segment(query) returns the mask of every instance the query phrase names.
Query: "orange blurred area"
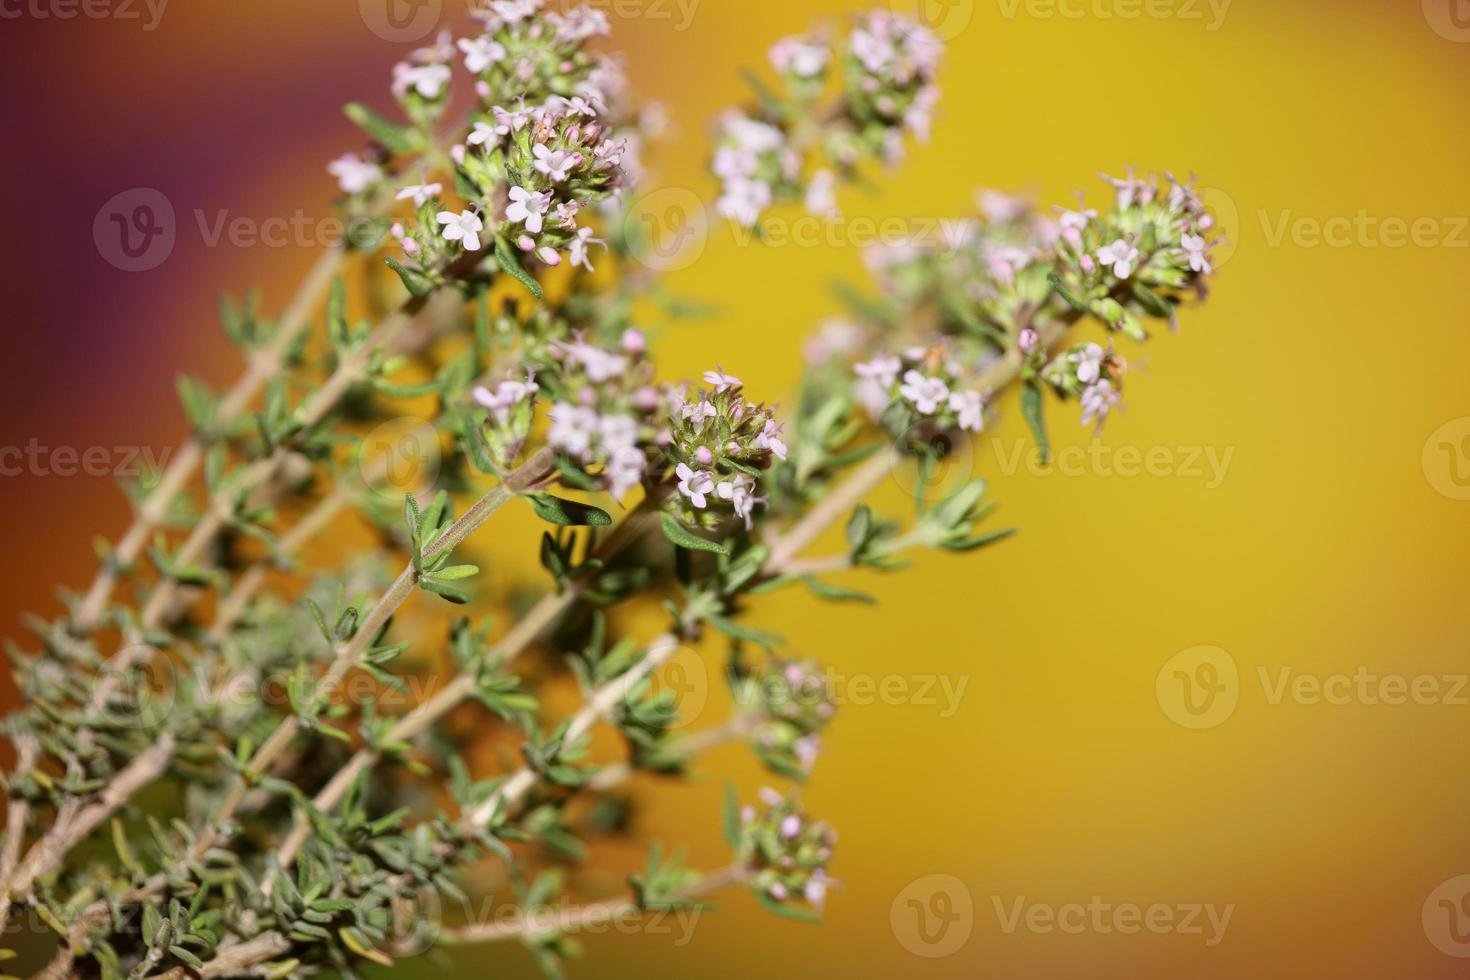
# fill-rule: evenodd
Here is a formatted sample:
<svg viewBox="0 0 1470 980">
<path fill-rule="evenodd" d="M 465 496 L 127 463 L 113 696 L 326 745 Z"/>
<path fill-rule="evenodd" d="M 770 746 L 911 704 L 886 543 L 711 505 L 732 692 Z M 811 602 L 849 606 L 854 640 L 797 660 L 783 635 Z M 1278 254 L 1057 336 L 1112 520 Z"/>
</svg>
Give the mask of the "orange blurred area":
<svg viewBox="0 0 1470 980">
<path fill-rule="evenodd" d="M 795 389 L 805 332 L 840 311 L 829 284 L 864 280 L 860 247 L 884 218 L 932 221 L 972 213 L 977 188 L 1024 191 L 1048 205 L 1105 199 L 1095 174 L 1135 168 L 1199 175 L 1233 242 L 1210 301 L 1144 350 L 1129 345 L 1128 407 L 1097 445 L 1063 405 L 1051 409 L 1056 464 L 1035 461 L 1013 400 L 958 465 L 986 477 L 1013 539 L 973 556 L 925 555 L 904 575 L 842 578 L 880 596 L 878 607 L 822 605 L 789 591 L 760 600 L 756 621 L 835 669 L 847 696 L 805 801 L 842 832 L 834 872 L 842 881 L 820 928 L 774 919 L 737 894 L 684 929 L 592 936 L 572 976 L 743 978 L 761 974 L 874 977 L 1462 977 L 1469 952 L 1470 780 L 1455 753 L 1470 720 L 1470 619 L 1463 593 L 1470 540 L 1470 344 L 1465 283 L 1470 264 L 1470 14 L 1462 0 L 1395 3 L 1196 0 L 891 0 L 895 9 L 922 12 L 950 44 L 934 138 L 870 192 L 843 193 L 844 222 L 803 241 L 760 246 L 717 226 L 670 288 L 715 304 L 717 316 L 659 337 L 663 373 L 681 377 L 723 363 L 768 401 Z M 258 283 L 271 310 L 285 301 L 314 249 L 211 239 L 221 220 L 330 216 L 329 160 L 360 142 L 337 109 L 352 98 L 387 104 L 389 69 L 405 48 L 371 31 L 370 3 L 129 4 L 138 17 L 58 17 L 56 0 L 0 1 L 8 233 L 0 243 L 7 298 L 0 447 L 131 447 L 165 450 L 183 435 L 172 378 L 187 368 L 223 386 L 239 365 L 214 323 L 214 297 Z M 762 64 L 770 41 L 856 7 L 850 0 L 604 0 L 636 87 L 667 104 L 675 133 L 651 158 L 657 184 L 709 198 L 707 120 L 744 96 L 737 68 Z M 107 477 L 6 470 L 0 632 L 20 637 L 22 613 L 55 614 L 54 586 L 84 587 L 93 572 L 92 538 L 121 531 L 128 508 Z M 727 777 L 750 796 L 764 779 L 745 751 L 722 748 L 689 786 L 640 782 L 639 834 L 687 847 L 695 866 L 721 866 L 720 805 Z M 93 244 L 93 216 L 116 193 L 157 188 L 179 213 L 179 241 L 162 267 L 130 274 L 108 264 Z M 512 519 L 480 556 L 512 582 L 534 569 L 535 521 Z M 454 975 L 538 976 L 525 951 L 508 946 L 453 953 Z M 701 722 L 716 723 L 726 708 L 720 644 L 709 642 L 683 675 L 709 690 Z M 907 506 L 897 479 L 874 503 L 897 514 Z M 427 957 L 404 964 L 407 976 L 447 969 Z M 639 858 L 619 844 L 607 861 L 626 868 Z"/>
</svg>

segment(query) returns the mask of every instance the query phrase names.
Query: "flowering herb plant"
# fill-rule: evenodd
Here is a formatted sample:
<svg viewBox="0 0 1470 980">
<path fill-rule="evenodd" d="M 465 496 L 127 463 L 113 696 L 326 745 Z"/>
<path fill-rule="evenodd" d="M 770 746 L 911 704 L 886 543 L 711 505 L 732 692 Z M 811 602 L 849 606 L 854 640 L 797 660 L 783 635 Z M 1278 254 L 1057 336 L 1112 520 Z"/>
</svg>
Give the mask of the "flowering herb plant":
<svg viewBox="0 0 1470 980">
<path fill-rule="evenodd" d="M 596 10 L 552 11 L 537 0 L 493 0 L 470 35 L 418 50 L 392 72 L 397 120 L 359 103 L 346 108 L 370 142 L 329 165 L 356 233 L 321 258 L 281 315 L 266 319 L 253 301 L 222 305 L 224 327 L 250 366 L 226 392 L 187 377 L 178 386 L 193 435 L 165 470 L 132 489 L 137 517 L 118 543 L 102 545 L 98 577 L 55 621 L 35 621 L 36 645 L 10 648 L 26 705 L 4 722 L 16 752 L 0 866 L 0 920 L 29 915 L 54 935 L 47 976 L 283 976 L 387 965 L 437 944 L 520 940 L 551 976 L 577 951 L 575 932 L 598 915 L 688 910 L 722 887 L 746 887 L 778 915 L 815 919 L 830 896 L 836 832 L 800 805 L 835 707 L 819 666 L 749 620 L 753 597 L 803 587 L 819 602 L 871 601 L 826 577 L 849 568 L 897 571 L 912 548 L 971 551 L 995 542 L 983 480 L 938 487 L 928 476 L 964 437 L 991 425 L 995 396 L 1017 383 L 1026 420 L 1045 452 L 1047 398 L 1078 402 L 1083 424 L 1100 426 L 1120 402 L 1126 365 L 1108 337 L 1140 341 L 1203 289 L 1213 243 L 1211 220 L 1187 182 L 1115 179 L 1112 209 L 1045 212 L 993 193 L 954 241 L 894 244 L 869 256 L 878 288 L 812 337 L 804 383 L 792 398 L 753 397 L 731 356 L 688 384 L 661 379 L 638 308 L 669 309 L 627 215 L 660 114 L 630 94 L 618 61 L 595 46 L 609 24 Z M 790 203 L 836 220 L 836 189 L 870 163 L 898 164 L 909 136 L 924 138 L 937 100 L 941 47 L 922 27 L 883 11 L 772 46 L 770 83 L 753 73 L 754 103 L 718 119 L 712 158 L 719 214 L 757 230 L 768 210 Z M 656 844 L 621 896 L 602 897 L 586 862 L 597 839 L 626 832 L 632 776 L 685 774 L 705 749 L 743 740 L 785 790 L 731 791 L 723 819 L 732 854 L 726 866 L 697 871 Z M 461 555 L 510 506 L 526 507 L 547 524 L 537 552 L 545 579 L 534 601 L 495 586 Z M 679 698 L 656 678 L 687 645 L 727 643 L 731 716 L 717 727 L 683 733 Z M 352 452 L 371 425 L 417 413 L 442 461 L 428 487 L 395 487 L 392 462 Z M 375 528 L 378 546 L 335 564 L 311 545 L 349 510 Z M 877 514 L 863 500 L 892 473 L 916 469 L 916 512 L 909 521 Z M 500 885 L 515 893 L 522 915 L 514 924 L 473 922 L 469 895 Z M 357 296 L 339 273 L 354 259 L 390 278 L 398 305 L 382 309 L 380 282 Z M 507 629 L 443 610 L 491 601 L 514 613 Z M 474 95 L 468 117 L 446 122 L 452 93 L 467 78 Z M 825 529 L 842 526 L 847 544 L 835 554 L 811 554 Z M 643 633 L 628 612 L 652 604 L 666 623 Z M 569 683 L 581 706 L 552 711 Z M 1087 321 L 1103 342 L 1071 339 Z M 594 736 L 621 735 L 616 758 Z M 426 609 L 439 626 L 410 629 Z"/>
</svg>

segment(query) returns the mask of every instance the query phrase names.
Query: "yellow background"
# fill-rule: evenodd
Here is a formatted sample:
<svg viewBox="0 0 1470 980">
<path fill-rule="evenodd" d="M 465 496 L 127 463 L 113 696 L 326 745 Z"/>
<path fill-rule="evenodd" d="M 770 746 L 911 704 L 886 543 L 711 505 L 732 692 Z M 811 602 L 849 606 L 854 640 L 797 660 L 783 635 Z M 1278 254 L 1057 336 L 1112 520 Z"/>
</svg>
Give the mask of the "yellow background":
<svg viewBox="0 0 1470 980">
<path fill-rule="evenodd" d="M 1075 20 L 1038 5 L 958 0 L 934 139 L 873 195 L 843 194 L 848 216 L 968 214 L 976 187 L 1028 190 L 1049 206 L 1128 166 L 1197 174 L 1237 215 L 1212 302 L 1131 359 L 1127 413 L 1109 422 L 1108 446 L 1233 452 L 1224 479 L 1001 471 L 1023 430 L 1011 399 L 974 458 L 1019 537 L 975 557 L 924 556 L 911 573 L 860 583 L 883 598 L 877 609 L 821 606 L 789 593 L 762 602 L 760 621 L 847 675 L 943 676 L 968 684 L 956 715 L 914 703 L 847 707 L 834 726 L 807 801 L 842 830 L 834 872 L 843 882 L 820 929 L 774 920 L 736 895 L 680 950 L 655 935 L 596 937 L 575 976 L 1135 977 L 1451 977 L 1466 966 L 1431 946 L 1420 909 L 1439 883 L 1470 870 L 1470 788 L 1462 753 L 1470 706 L 1272 703 L 1258 673 L 1452 675 L 1470 671 L 1464 573 L 1470 503 L 1446 496 L 1448 458 L 1424 447 L 1436 429 L 1470 413 L 1466 390 L 1470 46 L 1441 35 L 1446 5 L 1235 1 L 1214 31 L 1207 5 L 1172 5 L 1201 16 L 1102 18 L 1129 5 L 1096 0 Z M 328 207 L 324 163 L 356 141 L 331 106 L 384 91 L 396 49 L 369 34 L 353 4 L 254 3 L 170 6 L 156 32 L 117 22 L 7 20 L 9 72 L 31 83 L 10 168 L 20 224 L 7 245 L 20 314 L 7 325 L 5 443 L 173 445 L 182 429 L 168 392 L 173 373 L 190 367 L 223 384 L 236 368 L 210 321 L 213 295 L 259 281 L 274 308 L 309 261 L 307 250 L 203 248 L 193 235 L 161 271 L 127 278 L 91 256 L 90 217 L 105 198 L 130 186 L 159 186 L 178 203 L 259 217 Z M 749 247 L 720 229 L 672 286 L 720 305 L 718 321 L 668 335 L 660 348 L 669 377 L 705 369 L 714 354 L 763 398 L 790 391 L 801 373 L 801 335 L 836 309 L 827 282 L 864 276 L 856 248 Z M 849 3 L 702 0 L 685 32 L 671 3 L 612 19 L 639 90 L 667 101 L 679 133 L 656 159 L 662 182 L 707 193 L 705 119 L 742 95 L 735 68 L 763 61 L 767 43 Z M 8 478 L 3 528 L 10 552 L 2 625 L 14 634 L 21 610 L 52 611 L 51 583 L 85 584 L 93 534 L 118 532 L 126 514 L 106 480 Z M 1095 895 L 1110 903 L 1234 905 L 1223 943 L 1195 935 L 1075 935 L 1002 930 L 994 902 L 1087 903 Z M 724 749 L 698 785 L 659 790 L 641 831 L 689 844 L 696 864 L 719 864 L 718 809 L 724 775 L 751 791 L 761 780 L 737 749 Z M 1156 677 L 1172 656 L 1205 644 L 1224 649 L 1240 670 L 1233 715 L 1205 731 L 1176 725 L 1155 696 Z M 892 904 L 917 878 L 954 875 L 974 901 L 973 933 L 951 957 L 927 960 L 904 948 L 890 922 Z M 461 975 L 533 976 L 521 951 L 501 947 L 458 957 Z M 1430 218 L 1437 245 L 1384 246 L 1382 221 Z M 1312 241 L 1312 223 L 1367 215 L 1339 246 Z M 1069 408 L 1051 410 L 1053 437 L 1064 446 L 1087 442 Z M 878 501 L 897 511 L 902 492 L 890 484 Z"/>
</svg>

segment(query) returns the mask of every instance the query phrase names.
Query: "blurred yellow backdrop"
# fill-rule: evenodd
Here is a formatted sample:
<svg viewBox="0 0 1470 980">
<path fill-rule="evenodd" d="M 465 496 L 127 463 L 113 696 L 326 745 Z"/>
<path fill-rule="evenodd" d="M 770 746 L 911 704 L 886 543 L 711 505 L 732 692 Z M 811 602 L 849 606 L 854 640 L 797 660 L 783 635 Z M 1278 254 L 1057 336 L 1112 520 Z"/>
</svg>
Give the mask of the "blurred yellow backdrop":
<svg viewBox="0 0 1470 980">
<path fill-rule="evenodd" d="M 842 882 L 819 929 L 771 919 L 740 895 L 700 921 L 688 946 L 654 935 L 593 937 L 574 975 L 742 978 L 757 974 L 940 977 L 1445 977 L 1463 975 L 1470 916 L 1452 879 L 1470 871 L 1470 779 L 1455 752 L 1470 722 L 1464 560 L 1470 543 L 1470 422 L 1466 289 L 1470 260 L 1470 29 L 1458 28 L 1456 0 L 1392 3 L 1168 0 L 921 0 L 950 47 L 934 138 L 872 194 L 844 194 L 848 219 L 969 214 L 977 187 L 1029 191 L 1049 207 L 1127 167 L 1199 174 L 1235 243 L 1208 304 L 1131 359 L 1127 413 L 1110 421 L 1104 443 L 1120 456 L 1061 454 L 1070 464 L 1042 472 L 1016 456 L 1024 430 L 1011 399 L 971 457 L 1018 537 L 973 557 L 926 556 L 906 575 L 852 580 L 882 597 L 878 608 L 830 607 L 784 593 L 761 602 L 761 622 L 847 677 L 887 678 L 910 695 L 852 699 L 833 727 L 807 801 L 842 830 L 835 872 Z M 90 317 L 71 317 L 59 269 L 90 248 L 90 215 L 112 192 L 147 184 L 189 204 L 259 216 L 327 208 L 326 161 L 356 140 L 330 106 L 383 90 L 398 49 L 372 35 L 354 4 L 170 5 L 152 32 L 132 23 L 8 20 L 10 73 L 32 81 L 10 174 L 24 221 L 63 206 L 78 214 L 45 245 L 10 243 L 24 318 L 10 321 L 6 442 L 173 444 L 182 428 L 162 390 L 186 366 L 222 382 L 235 366 L 209 322 L 213 295 L 257 281 L 277 306 L 310 259 L 307 249 L 211 249 L 186 241 L 163 272 L 126 279 L 93 261 L 81 263 Z M 668 334 L 660 350 L 670 377 L 709 368 L 712 351 L 763 397 L 791 391 L 802 372 L 802 334 L 836 310 L 828 282 L 865 277 L 849 224 L 818 248 L 751 246 L 719 228 L 671 286 L 719 306 L 717 320 Z M 677 132 L 653 162 L 661 183 L 707 194 L 705 120 L 743 95 L 736 67 L 762 62 L 769 41 L 855 7 L 836 0 L 631 0 L 606 5 L 640 91 L 666 101 Z M 20 610 L 52 611 L 51 582 L 85 583 L 91 536 L 121 528 L 125 511 L 106 482 L 8 477 L 3 527 L 13 555 L 39 554 L 30 570 L 8 569 L 4 627 L 13 634 Z M 696 785 L 655 790 L 640 832 L 689 843 L 695 864 L 719 864 L 718 811 L 724 776 L 752 791 L 761 778 L 739 749 L 726 748 Z M 536 975 L 518 949 L 460 953 L 459 974 Z M 1118 931 L 1117 905 L 1173 909 L 1175 927 Z M 1202 720 L 1175 670 L 1194 682 L 1219 678 L 1221 706 Z M 1089 435 L 1064 408 L 1051 411 L 1053 438 L 1081 453 Z M 1128 452 L 1160 463 L 1129 476 Z M 877 503 L 904 507 L 896 480 Z"/>
</svg>

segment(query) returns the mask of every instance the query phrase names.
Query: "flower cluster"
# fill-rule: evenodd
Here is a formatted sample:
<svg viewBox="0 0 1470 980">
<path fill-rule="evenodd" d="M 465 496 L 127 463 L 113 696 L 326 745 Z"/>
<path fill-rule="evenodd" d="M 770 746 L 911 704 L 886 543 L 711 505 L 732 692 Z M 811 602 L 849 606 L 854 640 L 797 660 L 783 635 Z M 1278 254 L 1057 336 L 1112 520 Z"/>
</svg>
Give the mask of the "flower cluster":
<svg viewBox="0 0 1470 980">
<path fill-rule="evenodd" d="M 680 393 L 671 418 L 666 455 L 675 469 L 678 495 L 670 501 L 671 508 L 688 524 L 714 528 L 726 513 L 732 513 L 750 527 L 755 506 L 765 501 L 758 495 L 759 481 L 773 459 L 786 459 L 788 450 L 770 408 L 744 400 L 742 381 L 720 370 L 705 372 L 704 379 L 711 389 Z"/>
<path fill-rule="evenodd" d="M 460 39 L 456 44 L 468 72 L 476 78 L 478 94 L 491 104 L 522 100 L 530 104 L 542 104 L 556 96 L 576 98 L 603 108 L 610 93 L 608 72 L 615 72 L 612 60 L 585 47 L 588 40 L 611 33 L 606 13 L 591 7 L 575 8 L 564 13 L 546 9 L 543 0 L 494 0 L 473 13 L 485 28 L 479 36 Z"/>
<path fill-rule="evenodd" d="M 781 80 L 780 92 L 760 87 L 758 108 L 729 111 L 720 118 L 712 170 L 723 186 L 715 208 L 724 217 L 747 227 L 757 227 L 763 213 L 777 202 L 801 200 L 812 214 L 833 219 L 840 216 L 835 196 L 839 177 L 849 178 L 864 160 L 877 159 L 894 164 L 903 158 L 905 132 L 927 140 L 939 91 L 935 81 L 942 47 L 926 27 L 888 12 L 875 12 L 860 19 L 838 42 L 823 35 L 791 36 L 775 43 L 768 55 Z M 832 75 L 840 76 L 828 98 Z"/>
<path fill-rule="evenodd" d="M 763 808 L 748 806 L 740 813 L 738 853 L 753 888 L 762 899 L 779 904 L 804 903 L 819 911 L 824 905 L 828 889 L 835 883 L 829 876 L 827 870 L 837 838 L 836 832 L 826 822 L 809 819 L 796 801 L 766 787 L 759 792 Z"/>
<path fill-rule="evenodd" d="M 1083 411 L 1082 424 L 1086 425 L 1096 422 L 1099 431 L 1112 409 L 1121 401 L 1122 379 L 1126 370 L 1126 362 L 1111 348 L 1106 349 L 1095 343 L 1078 344 L 1056 357 L 1041 373 L 1042 378 L 1064 397 L 1075 397 L 1080 401 Z"/>
<path fill-rule="evenodd" d="M 547 437 L 549 445 L 578 466 L 599 485 L 619 500 L 642 481 L 648 466 L 649 450 L 657 431 L 653 423 L 661 403 L 660 392 L 651 385 L 652 365 L 644 358 L 645 340 L 639 330 L 626 330 L 617 349 L 604 349 L 579 338 L 549 346 L 550 370 L 543 378 L 555 401 L 548 413 L 551 424 Z"/>
<path fill-rule="evenodd" d="M 940 95 L 935 82 L 943 47 L 928 28 L 887 11 L 873 11 L 860 21 L 850 34 L 846 69 L 845 92 L 850 113 L 859 126 L 856 134 L 868 152 L 875 152 L 894 162 L 902 156 L 901 127 L 909 129 L 921 140 L 928 140 L 932 113 Z"/>
<path fill-rule="evenodd" d="M 1173 326 L 1173 295 L 1190 288 L 1203 289 L 1204 279 L 1213 272 L 1212 251 L 1220 243 L 1214 219 L 1190 182 L 1182 182 L 1169 175 L 1163 188 L 1155 179 L 1134 177 L 1131 170 L 1126 178 L 1105 178 L 1115 190 L 1115 209 L 1104 215 L 1085 207 L 1061 211 L 1056 254 L 1068 292 L 1106 325 L 1140 341 L 1148 336 L 1141 321 L 1148 316 L 1164 316 Z"/>
<path fill-rule="evenodd" d="M 833 694 L 821 665 L 811 660 L 786 660 L 775 658 L 764 673 L 738 678 L 735 682 L 735 699 L 759 720 L 751 732 L 750 743 L 764 764 L 776 772 L 794 779 L 805 779 L 812 770 L 821 748 L 820 732 L 827 726 L 835 712 Z"/>
<path fill-rule="evenodd" d="M 473 400 L 487 411 L 488 416 L 484 432 L 491 459 L 502 468 L 510 465 L 529 435 L 534 421 L 537 395 L 540 389 L 533 372 L 528 372 L 524 377 L 503 380 L 492 386 L 482 385 L 475 388 L 472 393 Z"/>
<path fill-rule="evenodd" d="M 986 397 L 983 393 L 966 387 L 961 379 L 963 368 L 942 345 L 930 348 L 909 347 L 897 355 L 882 355 L 854 365 L 854 395 L 874 419 L 883 418 L 892 430 L 903 433 L 917 424 L 936 432 L 959 430 L 979 433 L 983 428 Z"/>
</svg>

